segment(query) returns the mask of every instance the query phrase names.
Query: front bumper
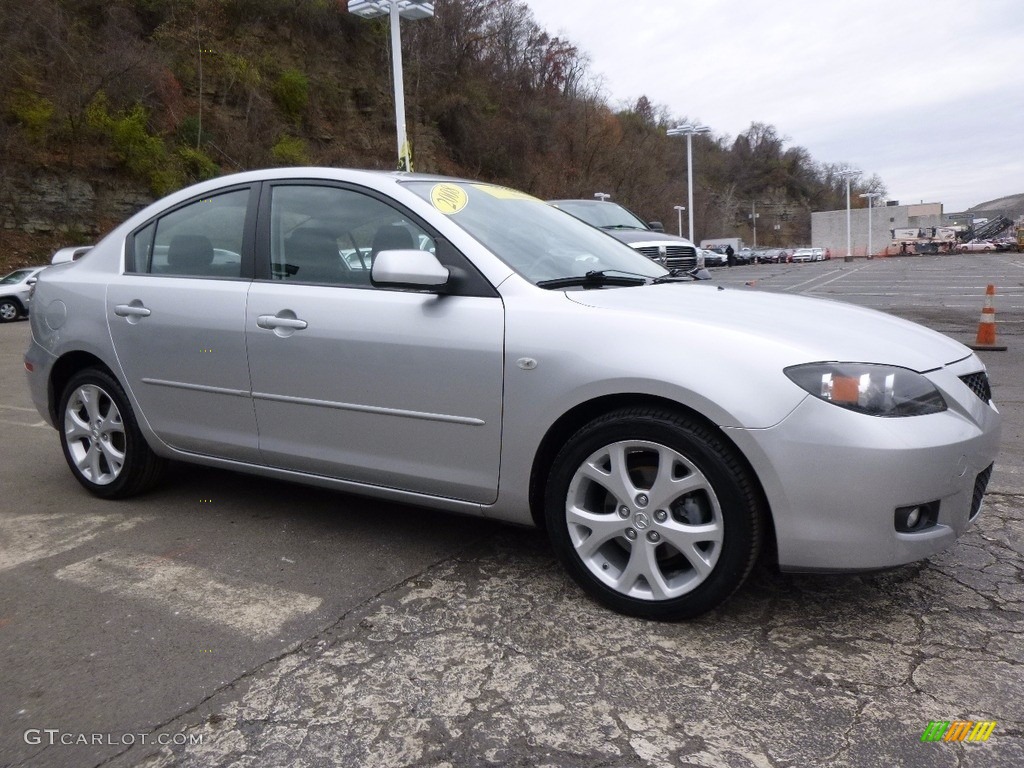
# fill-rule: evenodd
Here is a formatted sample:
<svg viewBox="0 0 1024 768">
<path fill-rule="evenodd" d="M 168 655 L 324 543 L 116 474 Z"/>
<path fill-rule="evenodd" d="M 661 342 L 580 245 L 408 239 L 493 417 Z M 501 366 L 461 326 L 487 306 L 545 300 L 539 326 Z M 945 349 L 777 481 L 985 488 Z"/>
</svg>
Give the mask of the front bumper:
<svg viewBox="0 0 1024 768">
<path fill-rule="evenodd" d="M 975 357 L 928 375 L 945 397 L 950 409 L 942 413 L 908 418 L 880 418 L 854 413 L 809 396 L 781 423 L 766 430 L 727 430 L 754 465 L 769 500 L 776 532 L 780 568 L 792 571 L 847 571 L 885 568 L 919 560 L 948 548 L 970 526 L 978 478 L 992 466 L 998 451 L 1001 422 L 997 409 L 970 390 L 958 377 L 981 369 Z M 918 531 L 902 533 L 895 528 L 896 509 L 938 501 L 937 524 Z"/>
</svg>

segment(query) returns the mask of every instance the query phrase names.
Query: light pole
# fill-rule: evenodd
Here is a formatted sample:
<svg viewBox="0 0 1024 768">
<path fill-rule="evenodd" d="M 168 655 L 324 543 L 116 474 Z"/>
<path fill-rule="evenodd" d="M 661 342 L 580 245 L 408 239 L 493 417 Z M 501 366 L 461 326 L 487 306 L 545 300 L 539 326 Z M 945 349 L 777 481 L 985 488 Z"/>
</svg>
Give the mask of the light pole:
<svg viewBox="0 0 1024 768">
<path fill-rule="evenodd" d="M 687 209 L 683 206 L 677 205 L 673 207 L 678 213 L 678 228 L 679 236 L 682 237 L 682 212 Z"/>
<path fill-rule="evenodd" d="M 873 257 L 872 234 L 872 214 L 873 200 L 881 196 L 881 193 L 877 192 L 867 192 L 859 195 L 859 197 L 868 199 L 869 208 L 868 221 L 868 251 L 867 256 L 869 259 Z"/>
<path fill-rule="evenodd" d="M 838 170 L 837 174 L 845 179 L 846 191 L 847 247 L 847 253 L 844 261 L 853 261 L 852 250 L 851 219 L 850 192 L 851 179 L 859 175 L 862 171 L 848 167 Z"/>
<path fill-rule="evenodd" d="M 752 210 L 749 216 L 752 222 L 753 240 L 753 245 L 752 247 L 756 249 L 757 245 L 757 219 L 759 215 L 756 211 L 756 201 L 751 201 Z"/>
<path fill-rule="evenodd" d="M 681 124 L 667 130 L 667 136 L 686 136 L 687 144 L 688 202 L 689 211 L 688 216 L 688 235 L 690 240 L 696 244 L 694 234 L 693 211 L 692 138 L 695 134 L 709 133 L 711 129 L 709 127 L 697 124 Z"/>
<path fill-rule="evenodd" d="M 398 157 L 398 170 L 412 172 L 412 152 L 407 136 L 404 97 L 404 83 L 402 63 L 400 29 L 400 18 L 415 20 L 432 17 L 434 13 L 434 3 L 421 0 L 349 0 L 348 5 L 349 12 L 364 18 L 372 18 L 388 15 L 390 19 L 391 42 Z"/>
<path fill-rule="evenodd" d="M 601 192 L 596 192 L 593 196 L 602 202 L 608 200 L 611 196 L 610 194 Z"/>
</svg>

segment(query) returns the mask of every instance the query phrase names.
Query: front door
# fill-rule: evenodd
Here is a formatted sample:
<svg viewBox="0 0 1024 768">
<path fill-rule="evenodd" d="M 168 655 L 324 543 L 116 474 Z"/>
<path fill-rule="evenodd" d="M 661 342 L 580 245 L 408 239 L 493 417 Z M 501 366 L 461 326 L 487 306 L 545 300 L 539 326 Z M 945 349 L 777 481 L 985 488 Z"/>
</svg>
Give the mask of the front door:
<svg viewBox="0 0 1024 768">
<path fill-rule="evenodd" d="M 277 185 L 261 211 L 261 230 L 270 260 L 268 279 L 255 281 L 249 293 L 245 324 L 253 393 L 263 461 L 269 465 L 369 484 L 484 503 L 496 499 L 500 455 L 504 313 L 500 297 L 486 291 L 468 291 L 463 295 L 444 295 L 372 287 L 368 278 L 373 259 L 379 251 L 407 248 L 436 250 L 438 243 L 429 231 L 394 206 L 363 192 L 337 187 L 309 185 Z"/>
</svg>

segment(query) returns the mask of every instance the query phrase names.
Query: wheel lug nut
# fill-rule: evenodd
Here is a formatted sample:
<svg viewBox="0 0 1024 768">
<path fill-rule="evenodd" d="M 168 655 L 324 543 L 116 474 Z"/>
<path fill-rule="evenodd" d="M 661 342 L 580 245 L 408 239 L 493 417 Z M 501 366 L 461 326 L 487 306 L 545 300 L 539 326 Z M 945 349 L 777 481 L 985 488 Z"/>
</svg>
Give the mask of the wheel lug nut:
<svg viewBox="0 0 1024 768">
<path fill-rule="evenodd" d="M 649 531 L 647 534 L 647 540 L 653 543 L 659 542 L 661 538 L 660 534 L 656 531 Z"/>
<path fill-rule="evenodd" d="M 637 533 L 633 528 L 628 528 L 625 532 L 625 537 L 631 541 L 637 539 Z"/>
<path fill-rule="evenodd" d="M 654 512 L 654 517 L 657 522 L 662 523 L 667 520 L 668 514 L 665 510 L 658 510 Z"/>
<path fill-rule="evenodd" d="M 638 494 L 635 500 L 637 506 L 644 507 L 649 503 L 649 498 L 646 494 L 640 493 L 642 494 Z"/>
<path fill-rule="evenodd" d="M 618 511 L 619 516 L 624 519 L 628 518 L 630 515 L 630 510 L 625 506 L 621 506 Z"/>
</svg>

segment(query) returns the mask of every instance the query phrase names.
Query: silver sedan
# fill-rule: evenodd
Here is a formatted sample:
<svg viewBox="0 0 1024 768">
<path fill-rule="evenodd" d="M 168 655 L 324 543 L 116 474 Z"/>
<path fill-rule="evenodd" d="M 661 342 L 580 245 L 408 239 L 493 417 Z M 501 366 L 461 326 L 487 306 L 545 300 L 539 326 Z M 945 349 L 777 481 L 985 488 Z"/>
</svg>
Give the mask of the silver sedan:
<svg viewBox="0 0 1024 768">
<path fill-rule="evenodd" d="M 499 186 L 437 177 L 329 169 L 265 170 L 226 177 L 177 192 L 127 220 L 78 261 L 49 268 L 39 276 L 25 366 L 35 405 L 57 432 L 71 473 L 91 493 L 108 498 L 130 497 L 155 485 L 168 459 L 225 468 L 545 528 L 570 575 L 593 597 L 619 612 L 664 619 L 688 618 L 717 606 L 739 588 L 763 550 L 789 571 L 842 571 L 889 567 L 927 557 L 953 544 L 977 516 L 997 452 L 1000 420 L 980 358 L 956 341 L 897 318 L 838 303 L 696 283 L 668 272 L 616 239 L 523 193 Z"/>
</svg>

